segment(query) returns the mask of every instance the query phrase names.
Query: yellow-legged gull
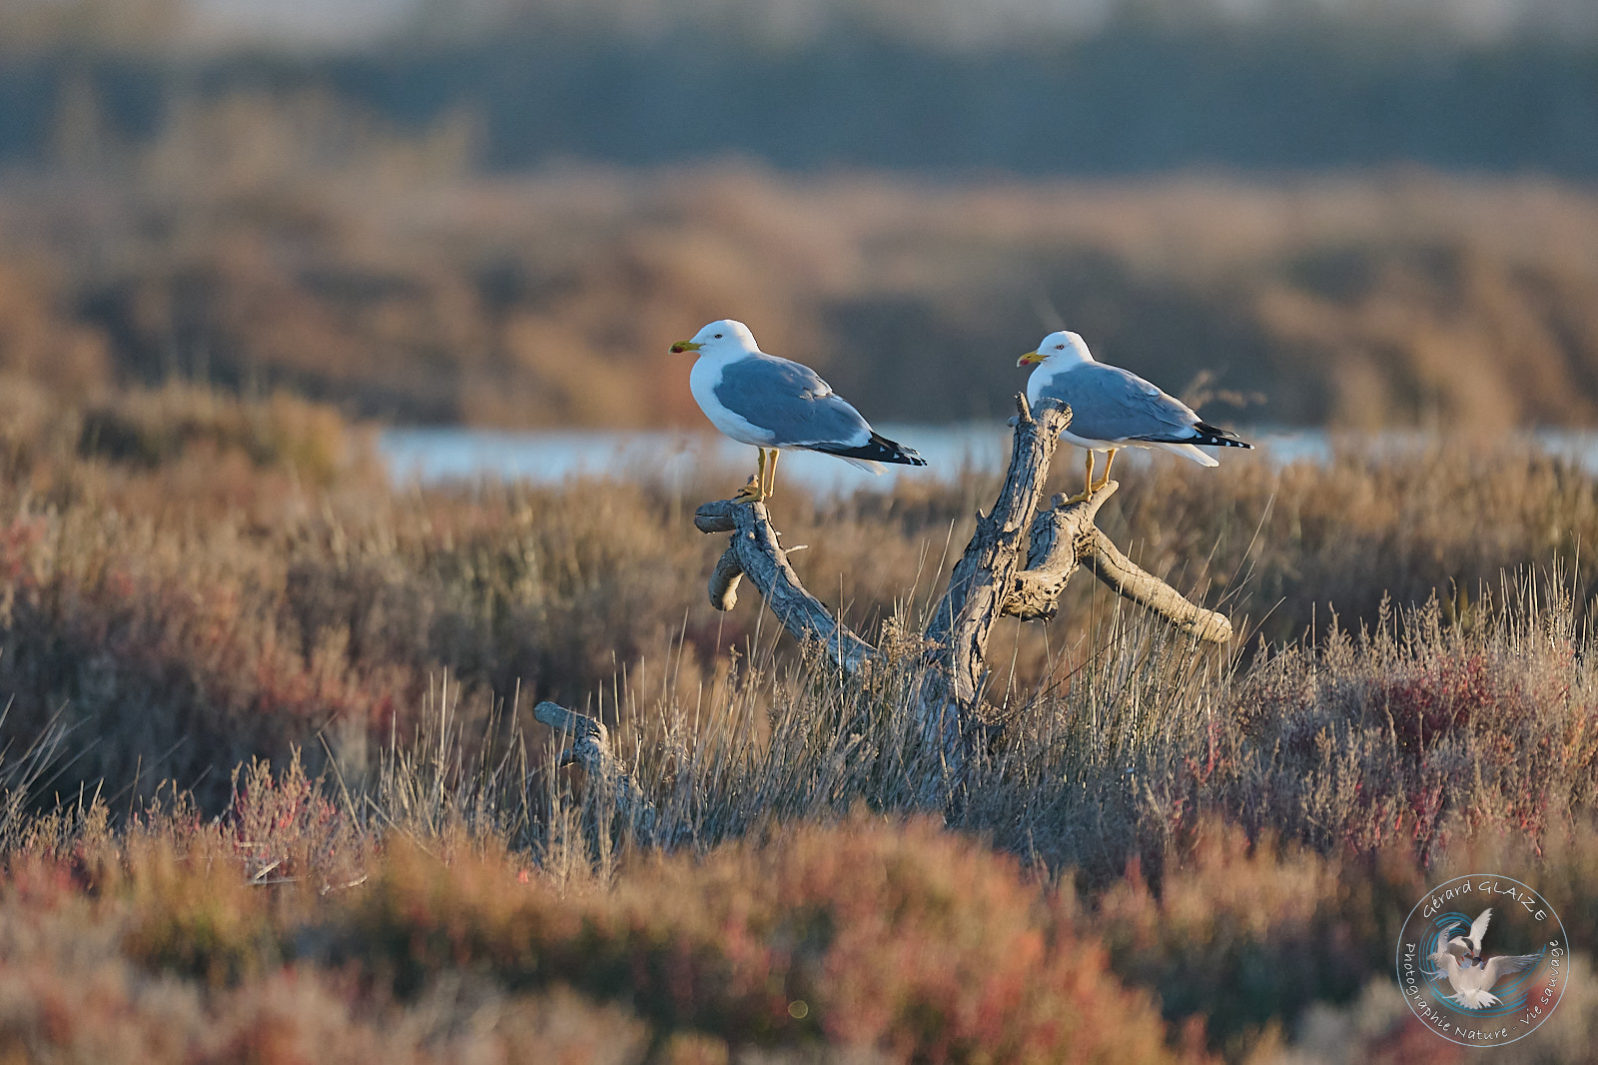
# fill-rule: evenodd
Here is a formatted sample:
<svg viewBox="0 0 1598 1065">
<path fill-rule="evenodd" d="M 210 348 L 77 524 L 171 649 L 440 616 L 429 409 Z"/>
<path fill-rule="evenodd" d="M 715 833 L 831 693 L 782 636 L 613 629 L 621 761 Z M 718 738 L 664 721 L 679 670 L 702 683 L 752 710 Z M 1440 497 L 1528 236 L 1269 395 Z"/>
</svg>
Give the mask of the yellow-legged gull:
<svg viewBox="0 0 1598 1065">
<path fill-rule="evenodd" d="M 689 376 L 693 397 L 715 427 L 730 438 L 758 448 L 757 472 L 735 498 L 761 501 L 774 490 L 777 459 L 780 449 L 797 448 L 832 454 L 873 473 L 880 473 L 883 462 L 922 466 L 927 464 L 915 451 L 876 434 L 859 412 L 812 370 L 801 364 L 761 352 L 749 328 L 739 321 L 725 319 L 708 324 L 690 340 L 672 344 L 672 353 L 696 352 L 698 356 Z"/>
<path fill-rule="evenodd" d="M 1034 405 L 1044 398 L 1060 399 L 1070 406 L 1073 416 L 1062 438 L 1086 450 L 1086 496 L 1107 483 L 1115 451 L 1130 446 L 1168 450 L 1210 468 L 1219 462 L 1196 446 L 1253 448 L 1233 433 L 1203 422 L 1191 408 L 1131 371 L 1097 362 L 1078 333 L 1061 330 L 1048 335 L 1036 350 L 1022 354 L 1017 365 L 1035 365 L 1027 386 L 1027 399 Z M 1102 479 L 1093 481 L 1094 451 L 1108 452 Z"/>
</svg>

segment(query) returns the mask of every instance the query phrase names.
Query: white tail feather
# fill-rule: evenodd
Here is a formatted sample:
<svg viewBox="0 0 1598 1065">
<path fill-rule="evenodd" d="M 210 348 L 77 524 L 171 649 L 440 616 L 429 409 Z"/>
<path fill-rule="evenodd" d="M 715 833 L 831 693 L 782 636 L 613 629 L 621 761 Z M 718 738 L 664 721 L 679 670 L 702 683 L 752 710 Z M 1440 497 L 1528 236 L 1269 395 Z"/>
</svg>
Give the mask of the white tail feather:
<svg viewBox="0 0 1598 1065">
<path fill-rule="evenodd" d="M 1182 456 L 1204 467 L 1218 467 L 1219 461 L 1193 444 L 1160 442 L 1155 445 L 1168 451 Z"/>
</svg>

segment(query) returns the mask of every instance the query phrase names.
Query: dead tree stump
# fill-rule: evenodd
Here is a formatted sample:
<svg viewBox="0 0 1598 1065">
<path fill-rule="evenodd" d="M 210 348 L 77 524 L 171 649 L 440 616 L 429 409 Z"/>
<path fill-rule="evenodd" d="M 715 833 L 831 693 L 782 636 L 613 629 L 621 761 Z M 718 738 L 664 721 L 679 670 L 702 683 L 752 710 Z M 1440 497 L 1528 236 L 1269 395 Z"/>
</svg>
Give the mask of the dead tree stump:
<svg viewBox="0 0 1598 1065">
<path fill-rule="evenodd" d="M 928 746 L 939 752 L 947 779 L 958 779 L 976 743 L 978 714 L 988 674 L 986 655 L 993 628 L 1002 614 L 1030 620 L 1054 617 L 1067 582 L 1079 567 L 1085 567 L 1114 591 L 1156 613 L 1184 632 L 1204 642 L 1225 643 L 1231 639 L 1232 626 L 1225 616 L 1193 604 L 1165 582 L 1136 566 L 1094 525 L 1098 511 L 1119 486 L 1112 480 L 1081 501 L 1056 497 L 1046 508 L 1040 507 L 1044 484 L 1061 432 L 1071 421 L 1069 408 L 1047 400 L 1034 412 L 1018 394 L 1012 454 L 1006 476 L 992 509 L 978 516 L 977 526 L 923 634 L 922 673 L 914 700 L 915 723 Z M 805 588 L 788 561 L 763 503 L 720 500 L 699 507 L 693 521 L 701 532 L 732 535 L 709 580 L 709 598 L 718 610 L 730 610 L 746 577 L 787 631 L 801 641 L 818 641 L 841 670 L 853 674 L 880 657 L 878 650 L 847 627 Z M 600 773 L 617 790 L 617 807 L 643 810 L 644 799 L 627 774 L 606 757 Z M 578 733 L 571 752 L 587 766 L 585 727 L 560 719 L 566 730 Z M 556 726 L 556 715 L 540 713 L 538 718 Z M 643 815 L 653 824 L 652 807 Z"/>
</svg>

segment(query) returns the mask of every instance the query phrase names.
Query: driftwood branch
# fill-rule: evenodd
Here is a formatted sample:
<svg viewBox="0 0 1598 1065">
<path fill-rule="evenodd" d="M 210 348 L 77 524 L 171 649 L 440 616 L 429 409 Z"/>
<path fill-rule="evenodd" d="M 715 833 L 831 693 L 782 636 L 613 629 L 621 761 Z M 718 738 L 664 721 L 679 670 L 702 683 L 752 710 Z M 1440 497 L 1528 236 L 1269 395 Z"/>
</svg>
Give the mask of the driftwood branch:
<svg viewBox="0 0 1598 1065">
<path fill-rule="evenodd" d="M 1085 500 L 1068 501 L 1062 496 L 1056 496 L 1050 508 L 1040 511 L 1033 521 L 1030 532 L 1030 547 L 1026 568 L 1017 574 L 1009 597 L 1004 606 L 1004 613 L 1026 620 L 1047 619 L 1056 616 L 1059 598 L 1080 562 L 1082 546 L 1097 531 L 1094 524 L 1099 510 L 1119 486 L 1117 482 L 1109 482 Z"/>
<path fill-rule="evenodd" d="M 780 545 L 763 503 L 724 500 L 703 504 L 695 514 L 694 523 L 703 533 L 732 532 L 731 542 L 716 566 L 709 588 L 711 602 L 717 609 L 728 610 L 735 602 L 739 574 L 747 576 L 784 627 L 798 640 L 821 640 L 833 660 L 846 671 L 854 672 L 877 655 L 877 651 L 834 617 L 825 606 L 804 588 Z"/>
<path fill-rule="evenodd" d="M 610 748 L 608 731 L 601 721 L 572 711 L 553 702 L 543 701 L 535 706 L 533 713 L 536 720 L 570 737 L 570 745 L 559 754 L 558 762 L 561 766 L 576 763 L 584 769 L 593 787 L 614 799 L 616 812 L 642 840 L 653 842 L 656 836 L 657 814 L 655 806 L 643 793 Z"/>
<path fill-rule="evenodd" d="M 918 694 L 917 711 L 924 737 L 940 745 L 946 767 L 957 770 L 963 760 L 967 734 L 987 676 L 986 651 L 991 632 L 1009 598 L 1060 432 L 1070 422 L 1070 409 L 1046 400 L 1034 416 L 1024 396 L 1018 394 L 1012 460 L 994 506 L 986 516 L 980 514 L 971 540 L 951 574 L 948 590 L 938 605 L 925 632 L 927 669 Z"/>
<path fill-rule="evenodd" d="M 1133 564 L 1101 531 L 1094 528 L 1089 551 L 1080 559 L 1100 580 L 1123 596 L 1161 615 L 1178 628 L 1205 641 L 1216 643 L 1227 643 L 1232 635 L 1232 625 L 1225 615 L 1198 607 L 1167 584 Z"/>
<path fill-rule="evenodd" d="M 1038 514 L 1031 527 L 1031 546 L 1026 569 L 1017 574 L 1003 613 L 1027 620 L 1053 618 L 1057 612 L 1059 598 L 1075 570 L 1082 565 L 1117 593 L 1157 613 L 1179 629 L 1206 642 L 1223 643 L 1230 640 L 1233 626 L 1224 615 L 1198 607 L 1163 581 L 1132 563 L 1094 523 L 1099 509 L 1118 488 L 1118 482 L 1107 482 L 1087 500 L 1069 501 L 1057 496 L 1051 508 Z"/>
<path fill-rule="evenodd" d="M 1040 511 L 1041 494 L 1061 431 L 1070 423 L 1070 409 L 1049 401 L 1033 410 L 1018 394 L 1012 457 L 993 509 L 978 516 L 977 526 L 926 629 L 923 658 L 926 668 L 915 703 L 923 736 L 943 754 L 945 766 L 955 770 L 962 763 L 987 676 L 986 648 L 998 618 L 1006 614 L 1028 620 L 1054 617 L 1068 579 L 1083 566 L 1120 594 L 1156 612 L 1183 631 L 1212 642 L 1226 642 L 1232 633 L 1226 617 L 1194 605 L 1165 583 L 1131 563 L 1095 525 L 1097 513 L 1119 486 L 1111 481 L 1084 500 L 1057 500 Z M 723 611 L 735 605 L 740 581 L 747 576 L 786 629 L 798 639 L 823 641 L 834 661 L 851 673 L 878 656 L 876 650 L 843 624 L 805 588 L 789 564 L 763 503 L 724 500 L 703 504 L 695 514 L 695 525 L 705 533 L 728 532 L 733 534 L 709 581 L 710 602 Z"/>
</svg>

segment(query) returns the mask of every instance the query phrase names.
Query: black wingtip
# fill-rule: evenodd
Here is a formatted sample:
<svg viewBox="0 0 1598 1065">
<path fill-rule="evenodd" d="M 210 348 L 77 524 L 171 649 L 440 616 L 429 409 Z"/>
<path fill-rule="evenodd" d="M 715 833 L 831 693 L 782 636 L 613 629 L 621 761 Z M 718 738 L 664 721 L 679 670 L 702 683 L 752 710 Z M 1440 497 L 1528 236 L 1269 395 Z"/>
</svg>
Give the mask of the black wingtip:
<svg viewBox="0 0 1598 1065">
<path fill-rule="evenodd" d="M 1253 449 L 1253 445 L 1237 436 L 1234 432 L 1199 421 L 1192 427 L 1199 436 L 1190 442 L 1208 446 Z"/>
<path fill-rule="evenodd" d="M 927 466 L 926 461 L 914 450 L 873 432 L 867 443 L 853 448 L 826 446 L 814 446 L 813 450 L 843 457 L 879 462 L 917 466 Z"/>
</svg>

